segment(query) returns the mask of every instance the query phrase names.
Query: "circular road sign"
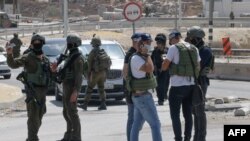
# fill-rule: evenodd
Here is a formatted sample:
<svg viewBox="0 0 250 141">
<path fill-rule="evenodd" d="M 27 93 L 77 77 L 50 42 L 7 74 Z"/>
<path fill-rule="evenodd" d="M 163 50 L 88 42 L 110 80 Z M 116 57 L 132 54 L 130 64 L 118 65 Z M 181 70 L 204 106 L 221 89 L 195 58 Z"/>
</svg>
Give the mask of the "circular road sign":
<svg viewBox="0 0 250 141">
<path fill-rule="evenodd" d="M 133 22 L 137 20 L 141 17 L 142 13 L 142 11 L 141 7 L 138 3 L 132 2 L 128 2 L 130 3 L 126 4 L 123 10 L 124 14 L 124 17 L 129 21 Z"/>
</svg>

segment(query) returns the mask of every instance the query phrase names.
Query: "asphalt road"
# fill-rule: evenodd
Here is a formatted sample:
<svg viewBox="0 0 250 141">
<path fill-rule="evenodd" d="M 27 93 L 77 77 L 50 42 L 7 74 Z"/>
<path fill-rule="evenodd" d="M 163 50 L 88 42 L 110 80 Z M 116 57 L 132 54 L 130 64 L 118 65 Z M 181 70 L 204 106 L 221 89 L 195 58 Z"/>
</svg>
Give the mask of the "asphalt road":
<svg viewBox="0 0 250 141">
<path fill-rule="evenodd" d="M 22 83 L 16 80 L 17 75 L 22 71 L 22 68 L 17 68 L 19 69 L 11 69 L 11 78 L 9 79 L 3 79 L 3 77 L 0 77 L 0 83 L 3 83 L 11 85 L 21 87 L 19 88 L 23 88 L 23 87 Z"/>
<path fill-rule="evenodd" d="M 218 97 L 233 96 L 237 96 L 241 98 L 246 98 L 250 99 L 250 91 L 249 82 L 245 81 L 238 81 L 222 80 L 218 80 L 212 79 L 214 80 L 210 80 L 210 86 L 209 86 L 207 94 L 212 97 Z M 22 83 L 16 80 L 16 76 L 22 71 L 22 68 L 18 68 L 20 69 L 12 69 L 11 71 L 12 75 L 10 79 L 4 79 L 1 77 L 0 76 L 0 81 L 1 83 L 5 83 L 10 85 L 17 86 L 23 88 L 23 87 Z"/>
<path fill-rule="evenodd" d="M 82 130 L 82 140 L 89 141 L 126 141 L 126 130 L 127 108 L 124 101 L 117 102 L 111 101 L 107 102 L 108 107 L 108 111 L 97 111 L 97 103 L 92 103 L 88 109 L 88 111 L 83 111 L 79 108 L 79 114 L 81 122 Z M 54 141 L 58 139 L 62 138 L 64 132 L 66 128 L 66 125 L 62 115 L 62 103 L 54 100 L 54 96 L 47 96 L 47 112 L 43 120 L 43 124 L 40 129 L 39 136 L 41 141 Z M 0 117 L 0 139 L 6 141 L 21 141 L 25 140 L 27 134 L 26 123 L 27 120 L 25 108 L 23 107 L 16 111 Z M 250 118 L 233 118 L 233 116 L 227 117 L 229 115 L 228 113 L 226 117 L 222 112 L 213 113 L 209 112 L 206 114 L 209 116 L 208 121 L 207 141 L 223 141 L 223 128 L 224 124 L 247 124 L 250 122 Z M 163 140 L 173 141 L 174 136 L 171 125 L 171 121 L 169 111 L 168 102 L 165 102 L 165 106 L 157 106 L 157 108 L 162 127 L 162 132 Z M 140 135 L 140 140 L 147 141 L 152 141 L 150 127 L 145 123 Z"/>
<path fill-rule="evenodd" d="M 88 141 L 126 141 L 126 132 L 127 108 L 124 101 L 111 101 L 113 100 L 107 102 L 108 107 L 108 111 L 98 111 L 97 109 L 98 103 L 92 103 L 88 109 L 88 111 L 83 111 L 79 108 L 79 112 L 82 128 L 82 139 Z M 40 129 L 39 136 L 41 141 L 54 141 L 58 139 L 61 139 L 66 128 L 66 125 L 62 115 L 62 103 L 54 100 L 54 96 L 47 96 L 47 112 L 43 120 L 43 124 Z M 0 115 L 0 139 L 6 141 L 24 141 L 27 135 L 27 114 L 24 105 L 5 115 Z M 207 112 L 208 122 L 207 141 L 223 141 L 223 128 L 225 124 L 250 124 L 250 117 L 234 117 L 232 111 L 228 112 Z M 250 82 L 217 80 L 211 80 L 211 84 L 208 90 L 208 94 L 212 97 L 237 96 L 243 98 L 250 98 L 249 90 L 250 91 L 249 83 Z M 166 101 L 164 106 L 157 106 L 158 113 L 162 124 L 162 132 L 163 140 L 173 141 L 174 135 L 172 129 L 168 103 Z M 20 69 L 12 70 L 12 77 L 8 80 L 0 79 L 0 82 L 16 86 L 22 87 L 21 83 L 15 80 L 16 75 L 22 70 Z M 149 125 L 145 123 L 140 135 L 140 140 L 147 141 L 151 141 L 151 133 Z"/>
</svg>

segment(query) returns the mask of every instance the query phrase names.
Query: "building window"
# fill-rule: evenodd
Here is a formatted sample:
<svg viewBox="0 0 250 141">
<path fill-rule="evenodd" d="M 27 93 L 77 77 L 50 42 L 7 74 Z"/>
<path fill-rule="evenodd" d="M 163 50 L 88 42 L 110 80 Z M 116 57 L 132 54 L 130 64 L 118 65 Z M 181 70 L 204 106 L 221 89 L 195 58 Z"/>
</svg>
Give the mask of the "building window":
<svg viewBox="0 0 250 141">
<path fill-rule="evenodd" d="M 232 2 L 242 2 L 244 0 L 232 0 Z"/>
</svg>

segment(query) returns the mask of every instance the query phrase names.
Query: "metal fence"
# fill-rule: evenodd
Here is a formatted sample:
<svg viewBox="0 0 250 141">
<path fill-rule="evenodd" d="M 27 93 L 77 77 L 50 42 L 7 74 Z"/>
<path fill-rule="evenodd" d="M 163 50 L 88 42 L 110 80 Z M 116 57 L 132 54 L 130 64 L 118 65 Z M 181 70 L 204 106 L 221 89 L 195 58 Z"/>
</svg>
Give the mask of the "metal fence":
<svg viewBox="0 0 250 141">
<path fill-rule="evenodd" d="M 53 24 L 46 23 L 28 24 L 19 24 L 19 28 L 5 29 L 0 29 L 0 37 L 7 39 L 10 34 L 11 36 L 14 32 L 18 32 L 21 36 L 31 35 L 34 32 L 39 32 L 45 34 L 49 34 L 62 33 L 63 31 L 63 23 L 59 22 L 55 23 L 51 23 Z M 75 31 L 79 32 L 98 29 L 115 29 L 132 28 L 132 23 L 125 20 L 109 21 L 100 21 L 96 22 L 80 21 L 79 20 L 75 22 L 73 20 L 69 25 L 69 30 L 71 31 Z M 174 28 L 175 24 L 175 18 L 154 18 L 150 17 L 152 18 L 143 18 L 138 21 L 135 22 L 135 26 L 138 28 L 143 27 L 165 27 Z M 233 22 L 236 28 L 237 27 L 250 27 L 250 18 L 237 18 L 233 21 L 232 21 L 228 18 L 215 18 L 214 21 L 214 26 L 215 28 L 220 27 L 230 27 L 231 23 Z M 186 28 L 194 25 L 198 25 L 202 27 L 208 27 L 208 19 L 206 18 L 183 18 L 182 20 L 181 27 Z"/>
</svg>

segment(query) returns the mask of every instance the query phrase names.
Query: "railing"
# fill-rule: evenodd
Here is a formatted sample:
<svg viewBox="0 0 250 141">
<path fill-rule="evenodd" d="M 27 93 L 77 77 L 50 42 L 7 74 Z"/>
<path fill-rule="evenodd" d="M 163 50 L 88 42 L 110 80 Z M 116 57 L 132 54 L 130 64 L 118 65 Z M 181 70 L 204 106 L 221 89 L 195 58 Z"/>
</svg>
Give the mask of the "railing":
<svg viewBox="0 0 250 141">
<path fill-rule="evenodd" d="M 83 20 L 76 19 L 74 20 L 70 20 L 70 22 L 69 26 L 71 31 L 83 31 L 96 29 L 97 27 L 101 29 L 123 28 L 131 28 L 132 24 L 129 22 L 125 20 L 109 21 L 104 21 L 90 22 Z M 16 32 L 25 33 L 26 30 L 31 32 L 30 35 L 32 32 L 41 31 L 49 31 L 53 32 L 57 30 L 58 31 L 63 31 L 63 24 L 62 22 L 46 23 L 40 23 L 42 22 L 35 24 L 29 24 L 19 23 L 19 28 L 13 29 L 0 29 L 0 35 L 1 37 L 6 36 L 13 34 L 13 32 Z M 153 27 L 151 26 L 160 27 L 167 27 L 174 28 L 175 22 L 175 18 L 156 18 L 152 17 L 150 18 L 142 18 L 138 21 L 135 22 L 136 27 Z M 230 23 L 234 23 L 236 28 L 237 27 L 250 27 L 250 18 L 235 18 L 234 22 L 233 20 L 232 22 L 229 18 L 214 18 L 214 27 L 230 27 Z M 196 25 L 203 27 L 208 27 L 208 19 L 206 18 L 182 18 L 182 22 L 181 27 L 186 28 L 191 26 Z"/>
<path fill-rule="evenodd" d="M 250 58 L 250 49 L 231 49 L 232 53 L 231 57 L 234 58 Z M 212 50 L 214 54 L 216 57 L 223 56 L 224 54 L 223 49 L 221 48 L 212 48 Z"/>
</svg>

